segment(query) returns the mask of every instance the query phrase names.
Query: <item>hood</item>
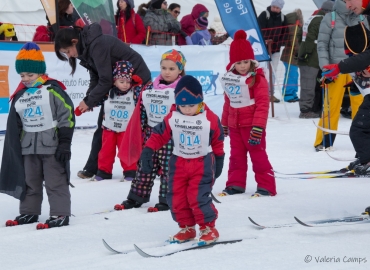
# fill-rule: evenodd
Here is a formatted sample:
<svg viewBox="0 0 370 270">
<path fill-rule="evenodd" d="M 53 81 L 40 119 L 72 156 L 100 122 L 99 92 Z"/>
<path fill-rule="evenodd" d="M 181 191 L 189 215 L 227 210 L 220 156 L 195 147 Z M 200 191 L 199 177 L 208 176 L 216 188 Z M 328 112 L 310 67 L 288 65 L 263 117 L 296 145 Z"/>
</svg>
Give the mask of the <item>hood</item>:
<svg viewBox="0 0 370 270">
<path fill-rule="evenodd" d="M 205 12 L 209 12 L 209 11 L 204 5 L 200 4 L 196 4 L 193 8 L 191 14 L 191 16 L 195 19 L 199 17 L 200 17 L 200 13 Z"/>
<path fill-rule="evenodd" d="M 91 44 L 96 38 L 102 35 L 103 35 L 101 26 L 99 24 L 95 23 L 92 24 L 84 27 L 81 33 L 81 36 L 85 45 L 87 46 Z"/>
<path fill-rule="evenodd" d="M 351 12 L 351 11 L 346 8 L 346 3 L 342 0 L 338 0 L 334 2 L 333 10 L 340 14 L 347 15 Z"/>
</svg>

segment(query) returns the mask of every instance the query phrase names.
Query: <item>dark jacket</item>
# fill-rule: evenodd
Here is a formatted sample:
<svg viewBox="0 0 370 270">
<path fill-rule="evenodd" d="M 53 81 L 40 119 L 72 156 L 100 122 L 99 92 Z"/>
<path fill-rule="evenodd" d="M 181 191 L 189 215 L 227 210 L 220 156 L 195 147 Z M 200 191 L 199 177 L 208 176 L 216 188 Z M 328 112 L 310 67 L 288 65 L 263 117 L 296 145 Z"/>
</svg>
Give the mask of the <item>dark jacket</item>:
<svg viewBox="0 0 370 270">
<path fill-rule="evenodd" d="M 297 65 L 298 63 L 297 57 L 299 49 L 299 44 L 297 35 L 299 31 L 302 27 L 296 24 L 297 20 L 299 20 L 299 16 L 297 12 L 297 10 L 286 15 L 287 23 L 289 26 L 289 37 L 285 46 L 282 52 L 280 60 L 286 63 L 290 63 L 289 62 L 293 65 Z M 293 40 L 294 42 L 294 47 L 293 44 Z M 292 51 L 293 48 L 293 53 Z"/>
<path fill-rule="evenodd" d="M 258 17 L 258 23 L 263 35 L 265 40 L 273 40 L 271 53 L 275 53 L 280 51 L 280 47 L 285 46 L 285 42 L 289 39 L 289 31 L 287 27 L 282 27 L 288 25 L 286 17 L 280 13 L 272 12 L 271 10 L 271 6 L 266 8 L 270 15 L 267 19 L 267 12 L 263 11 Z M 284 18 L 282 21 L 282 17 Z"/>
<path fill-rule="evenodd" d="M 370 48 L 369 48 L 362 53 L 361 53 L 340 61 L 338 65 L 339 67 L 340 72 L 345 74 L 353 72 L 361 71 L 367 68 L 370 64 Z M 367 7 L 362 13 L 362 14 L 367 15 L 370 15 L 370 5 L 369 3 Z M 370 25 L 370 20 L 369 16 L 367 18 Z"/>
<path fill-rule="evenodd" d="M 131 62 L 134 68 L 134 75 L 138 75 L 142 80 L 144 85 L 151 80 L 151 74 L 141 55 L 132 49 L 126 44 L 120 40 L 110 35 L 103 35 L 100 24 L 95 23 L 84 27 L 80 34 L 80 40 L 78 48 L 78 59 L 81 59 L 80 64 L 90 71 L 90 82 L 85 99 L 84 100 L 87 106 L 92 108 L 98 105 L 108 93 L 113 84 L 113 67 L 117 61 L 124 60 Z"/>
</svg>

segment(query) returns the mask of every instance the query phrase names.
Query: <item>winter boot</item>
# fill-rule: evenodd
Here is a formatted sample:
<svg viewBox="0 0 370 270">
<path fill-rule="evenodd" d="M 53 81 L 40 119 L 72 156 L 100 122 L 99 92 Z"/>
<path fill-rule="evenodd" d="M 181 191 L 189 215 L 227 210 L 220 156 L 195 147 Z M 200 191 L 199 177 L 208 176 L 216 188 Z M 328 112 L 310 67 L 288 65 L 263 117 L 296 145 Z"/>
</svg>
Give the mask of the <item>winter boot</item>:
<svg viewBox="0 0 370 270">
<path fill-rule="evenodd" d="M 130 199 L 129 199 L 125 201 L 124 201 L 120 204 L 116 204 L 114 207 L 114 209 L 118 211 L 123 210 L 131 209 L 133 208 L 137 208 L 141 207 L 142 203 L 140 203 Z"/>
<path fill-rule="evenodd" d="M 219 196 L 226 196 L 231 195 L 240 194 L 244 193 L 244 191 L 238 190 L 231 187 L 228 187 L 224 189 L 222 193 L 219 194 Z"/>
<path fill-rule="evenodd" d="M 150 207 L 148 208 L 148 212 L 152 212 L 165 211 L 169 210 L 170 208 L 167 204 L 163 203 L 157 203 L 154 207 Z"/>
<path fill-rule="evenodd" d="M 364 177 L 369 176 L 370 176 L 370 162 L 367 162 L 369 163 L 359 165 L 354 168 L 355 174 L 357 175 L 366 176 Z"/>
<path fill-rule="evenodd" d="M 46 229 L 50 228 L 66 226 L 69 225 L 69 216 L 50 216 L 46 221 L 43 225 L 43 223 L 39 223 L 36 228 L 39 230 L 40 229 Z"/>
<path fill-rule="evenodd" d="M 267 190 L 261 189 L 257 189 L 257 190 L 252 196 L 251 194 L 251 198 L 266 197 L 270 196 L 270 194 Z"/>
<path fill-rule="evenodd" d="M 110 174 L 100 170 L 99 169 L 96 175 L 92 180 L 95 181 L 99 181 L 107 179 L 112 179 L 112 174 Z"/>
<path fill-rule="evenodd" d="M 170 237 L 170 242 L 173 243 L 181 243 L 189 241 L 194 239 L 196 236 L 195 226 L 180 226 L 180 228 L 181 230 L 176 234 L 174 236 Z"/>
<path fill-rule="evenodd" d="M 94 177 L 94 173 L 91 173 L 85 170 L 82 170 L 78 172 L 77 175 L 80 178 L 85 179 L 89 179 Z"/>
<path fill-rule="evenodd" d="M 369 208 L 368 206 L 362 214 L 360 215 L 365 216 L 368 218 L 370 217 L 370 205 Z"/>
<path fill-rule="evenodd" d="M 136 171 L 134 170 L 130 170 L 128 171 L 124 171 L 123 176 L 121 180 L 121 182 L 130 181 L 134 180 L 136 176 Z"/>
<path fill-rule="evenodd" d="M 356 160 L 352 162 L 347 166 L 348 170 L 352 171 L 353 170 L 358 166 L 361 165 L 359 158 L 356 159 Z"/>
<path fill-rule="evenodd" d="M 212 243 L 218 240 L 219 236 L 219 234 L 216 228 L 214 227 L 205 226 L 201 226 L 200 229 L 200 235 L 199 242 L 204 242 L 205 245 Z"/>
<path fill-rule="evenodd" d="M 33 215 L 21 214 L 14 219 L 16 220 L 10 220 L 6 221 L 6 226 L 15 226 L 19 225 L 28 224 L 34 223 L 38 221 L 38 215 Z"/>
</svg>

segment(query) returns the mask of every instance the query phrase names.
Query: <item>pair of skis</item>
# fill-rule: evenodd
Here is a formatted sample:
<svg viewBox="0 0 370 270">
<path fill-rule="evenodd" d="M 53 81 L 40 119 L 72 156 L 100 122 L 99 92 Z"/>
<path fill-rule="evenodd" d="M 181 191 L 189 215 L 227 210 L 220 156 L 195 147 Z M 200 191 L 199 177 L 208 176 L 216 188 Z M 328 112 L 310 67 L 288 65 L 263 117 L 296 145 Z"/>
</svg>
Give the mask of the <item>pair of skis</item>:
<svg viewBox="0 0 370 270">
<path fill-rule="evenodd" d="M 344 168 L 339 170 L 325 171 L 316 171 L 308 172 L 288 173 L 284 173 L 273 170 L 275 178 L 286 179 L 318 179 L 339 178 L 366 178 L 370 177 L 369 175 L 358 175 L 354 173 L 346 168 Z"/>
</svg>

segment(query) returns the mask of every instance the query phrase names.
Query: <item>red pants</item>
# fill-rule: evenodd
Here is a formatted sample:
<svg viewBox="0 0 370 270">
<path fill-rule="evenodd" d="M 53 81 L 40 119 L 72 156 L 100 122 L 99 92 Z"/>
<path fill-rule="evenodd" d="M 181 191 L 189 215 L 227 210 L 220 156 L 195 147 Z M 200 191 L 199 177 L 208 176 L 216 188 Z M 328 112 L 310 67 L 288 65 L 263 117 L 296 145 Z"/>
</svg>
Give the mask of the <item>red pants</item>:
<svg viewBox="0 0 370 270">
<path fill-rule="evenodd" d="M 205 225 L 206 226 L 214 227 L 218 212 L 212 202 L 210 195 L 214 183 L 215 163 L 214 153 L 210 153 L 203 157 L 191 159 L 186 159 L 173 155 L 171 157 L 169 161 L 169 178 L 167 198 L 168 205 L 170 206 L 172 217 L 180 226 L 193 226 L 197 224 L 201 226 Z"/>
<path fill-rule="evenodd" d="M 125 132 L 118 133 L 104 129 L 103 128 L 102 143 L 102 147 L 99 153 L 98 158 L 98 168 L 99 170 L 109 174 L 112 174 L 113 165 L 115 160 L 116 154 L 116 148 L 121 146 L 120 145 Z M 130 166 L 128 166 L 121 161 L 120 162 L 122 167 L 124 171 L 135 170 L 136 172 L 137 167 L 136 162 Z"/>
<path fill-rule="evenodd" d="M 249 153 L 252 163 L 252 167 L 255 174 L 255 179 L 257 183 L 257 187 L 268 191 L 272 196 L 276 195 L 276 186 L 275 179 L 273 175 L 272 167 L 268 159 L 266 151 L 266 131 L 263 132 L 261 142 L 259 145 L 252 145 L 248 143 L 252 127 L 244 127 L 240 128 L 229 128 L 230 144 L 230 158 L 228 174 L 228 180 L 225 187 L 235 187 L 239 190 L 245 191 L 246 186 L 247 172 L 248 167 L 247 160 L 247 153 Z"/>
</svg>

